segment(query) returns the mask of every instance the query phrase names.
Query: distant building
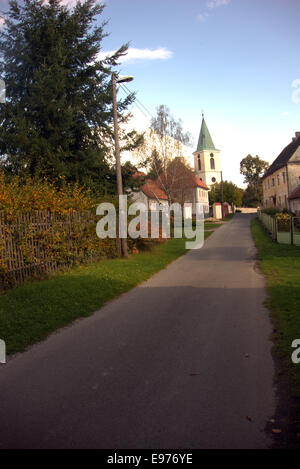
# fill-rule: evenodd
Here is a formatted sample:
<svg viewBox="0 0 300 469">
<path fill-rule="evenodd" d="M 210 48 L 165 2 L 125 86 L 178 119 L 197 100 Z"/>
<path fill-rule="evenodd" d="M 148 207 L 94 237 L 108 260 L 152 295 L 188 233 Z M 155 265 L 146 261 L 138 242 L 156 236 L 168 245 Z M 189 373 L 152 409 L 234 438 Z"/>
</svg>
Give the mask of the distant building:
<svg viewBox="0 0 300 469">
<path fill-rule="evenodd" d="M 196 202 L 201 203 L 203 207 L 203 211 L 206 216 L 209 214 L 209 210 L 208 187 L 193 173 L 189 174 L 185 173 L 189 176 L 184 176 L 184 179 L 179 177 L 178 182 L 174 181 L 172 188 L 173 197 L 182 205 L 185 203 L 190 204 L 190 208 L 185 213 L 196 214 Z M 162 205 L 168 204 L 168 196 L 164 188 L 168 187 L 167 175 L 162 174 L 154 181 L 147 178 L 143 172 L 137 172 L 134 176 L 134 178 L 140 178 L 144 183 L 137 192 L 131 192 L 131 200 L 137 202 L 143 202 L 151 211 L 157 204 Z"/>
<path fill-rule="evenodd" d="M 300 132 L 296 132 L 295 136 L 292 140 L 283 150 L 266 172 L 263 177 L 263 204 L 265 208 L 274 207 L 280 209 L 288 209 L 300 215 Z"/>
<path fill-rule="evenodd" d="M 154 209 L 157 204 L 162 205 L 168 205 L 168 197 L 164 190 L 161 189 L 156 182 L 150 179 L 146 179 L 145 173 L 141 172 L 136 172 L 133 177 L 136 179 L 138 178 L 142 181 L 144 181 L 144 185 L 141 185 L 140 190 L 135 192 L 131 192 L 131 197 L 132 201 L 137 202 L 141 202 L 145 204 L 149 210 Z"/>
<path fill-rule="evenodd" d="M 220 151 L 215 148 L 214 144 L 208 129 L 208 128 L 203 115 L 201 128 L 199 137 L 198 141 L 197 150 L 193 153 L 194 157 L 194 167 L 197 175 L 202 182 L 210 189 L 213 184 L 221 182 L 221 178 Z"/>
</svg>

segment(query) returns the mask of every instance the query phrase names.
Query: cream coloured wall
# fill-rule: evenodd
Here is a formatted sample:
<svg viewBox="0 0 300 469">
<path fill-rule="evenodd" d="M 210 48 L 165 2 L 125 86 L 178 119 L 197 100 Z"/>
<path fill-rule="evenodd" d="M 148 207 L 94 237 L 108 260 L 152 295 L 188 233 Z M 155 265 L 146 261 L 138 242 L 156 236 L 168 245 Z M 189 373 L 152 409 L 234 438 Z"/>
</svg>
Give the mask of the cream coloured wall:
<svg viewBox="0 0 300 469">
<path fill-rule="evenodd" d="M 264 207 L 275 207 L 283 209 L 284 208 L 289 208 L 288 202 L 288 197 L 300 184 L 300 164 L 295 161 L 290 160 L 287 166 L 281 168 L 263 180 L 263 201 Z M 293 211 L 291 207 L 290 205 L 290 209 Z"/>
<path fill-rule="evenodd" d="M 263 180 L 263 203 L 265 208 L 272 207 L 284 208 L 288 208 L 288 195 L 287 172 L 286 167 L 282 167 L 269 176 Z"/>
<path fill-rule="evenodd" d="M 291 194 L 300 184 L 300 160 L 299 158 L 299 162 L 290 160 L 288 164 L 288 169 L 289 189 L 289 193 Z"/>
<path fill-rule="evenodd" d="M 194 165 L 197 175 L 209 188 L 212 184 L 221 182 L 221 175 L 220 154 L 220 150 L 204 150 L 200 152 L 193 152 L 194 158 Z M 211 155 L 213 155 L 215 165 L 214 169 L 211 169 Z M 198 156 L 200 156 L 201 166 L 201 170 L 199 170 L 198 160 Z M 215 178 L 215 181 L 212 179 Z"/>
<path fill-rule="evenodd" d="M 294 199 L 290 201 L 290 210 L 298 216 L 300 216 L 300 198 L 296 199 Z"/>
</svg>

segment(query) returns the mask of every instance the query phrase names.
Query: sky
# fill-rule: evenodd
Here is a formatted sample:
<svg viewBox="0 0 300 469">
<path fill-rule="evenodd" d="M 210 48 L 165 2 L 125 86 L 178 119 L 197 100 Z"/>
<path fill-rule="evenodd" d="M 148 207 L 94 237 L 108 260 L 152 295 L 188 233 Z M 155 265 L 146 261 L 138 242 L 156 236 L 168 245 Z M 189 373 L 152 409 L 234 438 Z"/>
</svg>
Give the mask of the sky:
<svg viewBox="0 0 300 469">
<path fill-rule="evenodd" d="M 195 151 L 201 123 L 202 109 L 215 145 L 221 152 L 221 163 L 225 179 L 230 180 L 241 186 L 244 180 L 239 173 L 239 161 L 248 154 L 257 155 L 271 163 L 300 129 L 300 62 L 299 57 L 300 35 L 300 0 L 173 0 L 107 0 L 103 16 L 110 20 L 107 29 L 110 33 L 103 43 L 105 53 L 115 50 L 123 43 L 130 42 L 129 55 L 120 68 L 121 74 L 134 76 L 134 81 L 126 86 L 137 93 L 137 97 L 153 115 L 160 104 L 166 104 L 177 119 L 181 117 L 185 129 L 191 132 L 194 138 L 194 146 L 191 151 Z M 137 125 L 147 125 L 146 118 L 135 108 Z"/>
<path fill-rule="evenodd" d="M 243 179 L 239 172 L 239 161 L 248 154 L 257 155 L 271 163 L 300 129 L 300 62 L 299 57 L 300 35 L 300 0 L 105 0 L 106 6 L 99 21 L 109 20 L 106 30 L 110 35 L 104 39 L 101 53 L 105 56 L 129 41 L 129 51 L 119 68 L 121 74 L 134 76 L 134 80 L 126 86 L 137 94 L 138 100 L 155 116 L 157 106 L 164 104 L 168 106 L 176 119 L 182 119 L 185 130 L 193 134 L 194 144 L 190 154 L 196 149 L 203 111 L 216 148 L 221 150 L 221 163 L 224 178 L 242 186 Z M 134 114 L 132 125 L 141 130 L 148 128 L 149 120 L 135 105 L 132 110 Z M 0 0 L 1 8 L 7 1 Z M 74 0 L 62 0 L 67 4 Z"/>
</svg>

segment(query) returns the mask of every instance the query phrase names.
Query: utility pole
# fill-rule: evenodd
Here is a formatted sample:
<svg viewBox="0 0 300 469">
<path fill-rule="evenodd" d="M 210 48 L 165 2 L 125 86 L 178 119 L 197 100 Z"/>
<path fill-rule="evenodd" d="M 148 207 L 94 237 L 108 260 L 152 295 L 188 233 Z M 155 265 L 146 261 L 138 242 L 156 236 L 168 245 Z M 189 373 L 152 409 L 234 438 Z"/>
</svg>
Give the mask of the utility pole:
<svg viewBox="0 0 300 469">
<path fill-rule="evenodd" d="M 115 148 L 116 167 L 117 187 L 118 197 L 123 194 L 123 189 L 121 169 L 120 156 L 119 134 L 118 123 L 117 107 L 116 86 L 117 81 L 115 73 L 112 73 L 112 84 L 113 106 L 114 132 Z M 121 245 L 122 255 L 127 258 L 128 254 L 127 237 L 125 238 L 121 238 Z M 122 210 L 120 212 L 120 202 L 119 204 L 119 216 L 123 217 Z M 118 236 L 121 234 L 119 232 Z"/>
<path fill-rule="evenodd" d="M 222 211 L 222 218 L 224 218 L 224 211 L 223 206 L 224 202 L 224 198 L 223 183 L 223 175 L 221 170 L 221 195 Z"/>
</svg>

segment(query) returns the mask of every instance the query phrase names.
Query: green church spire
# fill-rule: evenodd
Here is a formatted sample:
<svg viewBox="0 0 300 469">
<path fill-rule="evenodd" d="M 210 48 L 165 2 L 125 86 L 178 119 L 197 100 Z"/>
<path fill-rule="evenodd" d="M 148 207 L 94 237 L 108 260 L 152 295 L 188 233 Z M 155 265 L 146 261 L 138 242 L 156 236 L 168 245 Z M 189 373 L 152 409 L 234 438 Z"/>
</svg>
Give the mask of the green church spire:
<svg viewBox="0 0 300 469">
<path fill-rule="evenodd" d="M 196 151 L 199 152 L 203 150 L 216 150 L 204 118 L 204 116 L 202 113 L 202 123 L 198 142 L 197 149 Z"/>
</svg>

